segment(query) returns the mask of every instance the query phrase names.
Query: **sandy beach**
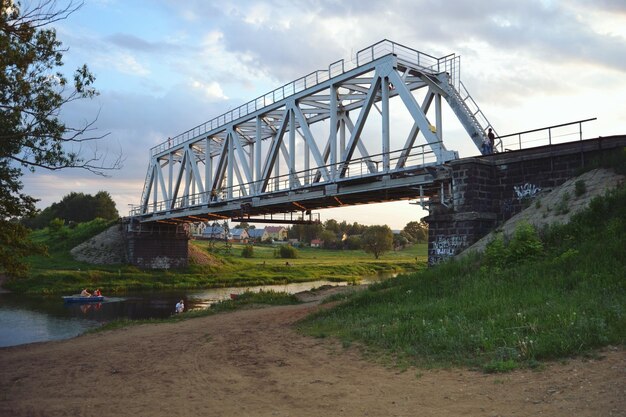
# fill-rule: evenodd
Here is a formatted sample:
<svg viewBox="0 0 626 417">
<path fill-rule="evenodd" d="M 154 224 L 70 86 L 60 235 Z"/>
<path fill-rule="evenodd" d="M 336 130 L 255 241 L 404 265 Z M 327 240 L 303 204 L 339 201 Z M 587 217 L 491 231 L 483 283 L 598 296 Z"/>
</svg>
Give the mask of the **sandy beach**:
<svg viewBox="0 0 626 417">
<path fill-rule="evenodd" d="M 304 337 L 293 330 L 293 323 L 320 307 L 314 298 L 302 305 L 245 310 L 168 324 L 143 325 L 85 335 L 68 340 L 0 348 L 0 415 L 5 416 L 292 416 L 552 416 L 626 416 L 626 352 L 621 348 L 606 348 L 593 359 L 576 359 L 548 364 L 540 371 L 527 370 L 501 374 L 486 374 L 465 369 L 435 370 L 389 368 L 364 359 L 357 347 L 344 348 L 337 340 Z"/>
</svg>

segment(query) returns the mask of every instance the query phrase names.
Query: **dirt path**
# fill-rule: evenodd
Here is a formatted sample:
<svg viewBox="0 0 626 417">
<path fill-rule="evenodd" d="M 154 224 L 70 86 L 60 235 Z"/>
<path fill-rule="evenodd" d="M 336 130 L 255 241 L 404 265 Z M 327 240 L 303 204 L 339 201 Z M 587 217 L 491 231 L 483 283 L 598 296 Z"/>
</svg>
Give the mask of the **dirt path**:
<svg viewBox="0 0 626 417">
<path fill-rule="evenodd" d="M 523 371 L 500 375 L 490 375 L 464 370 L 411 370 L 399 372 L 363 360 L 356 349 L 344 349 L 336 341 L 304 337 L 293 331 L 291 324 L 319 307 L 313 302 L 304 305 L 247 310 L 170 324 L 133 326 L 125 329 L 82 336 L 71 340 L 34 344 L 0 349 L 0 416 L 290 416 L 557 416 L 626 416 L 626 351 L 619 349 L 607 349 L 600 360 L 572 360 L 564 364 L 551 364 L 541 371 Z"/>
</svg>

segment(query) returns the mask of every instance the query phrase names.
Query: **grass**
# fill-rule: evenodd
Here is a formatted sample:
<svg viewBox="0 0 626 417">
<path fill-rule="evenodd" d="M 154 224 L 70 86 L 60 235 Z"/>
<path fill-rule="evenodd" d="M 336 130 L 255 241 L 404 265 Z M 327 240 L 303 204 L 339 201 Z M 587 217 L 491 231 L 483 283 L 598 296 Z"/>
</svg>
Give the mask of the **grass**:
<svg viewBox="0 0 626 417">
<path fill-rule="evenodd" d="M 604 198 L 594 200 L 587 211 L 573 217 L 569 225 L 554 227 L 530 235 L 527 228 L 509 243 L 491 249 L 491 257 L 478 255 L 374 285 L 367 290 L 353 294 L 346 302 L 332 309 L 320 312 L 298 324 L 303 333 L 318 337 L 337 337 L 346 345 L 358 343 L 367 351 L 400 364 L 406 363 L 422 366 L 446 366 L 457 365 L 483 369 L 488 372 L 504 372 L 522 367 L 535 368 L 542 361 L 587 354 L 597 348 L 608 345 L 623 345 L 626 341 L 626 224 L 626 186 Z M 493 255 L 499 252 L 502 262 L 495 262 Z"/>
<path fill-rule="evenodd" d="M 195 289 L 217 287 L 239 287 L 293 283 L 320 280 L 356 282 L 362 277 L 383 272 L 396 272 L 416 270 L 425 267 L 427 262 L 427 244 L 414 245 L 403 250 L 391 252 L 376 261 L 373 256 L 361 251 L 328 250 L 313 248 L 298 248 L 298 259 L 281 259 L 274 256 L 276 247 L 269 245 L 255 245 L 252 259 L 241 256 L 244 245 L 233 244 L 229 253 L 222 250 L 224 245 L 217 244 L 212 253 L 216 260 L 215 265 L 191 265 L 187 268 L 177 270 L 143 271 L 131 265 L 96 265 L 75 261 L 69 252 L 72 247 L 110 227 L 112 223 L 101 220 L 94 220 L 71 229 L 66 227 L 55 233 L 46 228 L 32 233 L 33 240 L 49 246 L 49 256 L 33 256 L 29 258 L 30 272 L 27 277 L 6 282 L 5 287 L 15 292 L 41 294 L 73 293 L 83 288 L 100 288 L 107 294 L 141 290 Z M 209 251 L 209 243 L 205 241 L 190 241 L 190 245 L 196 246 L 203 251 Z"/>
</svg>

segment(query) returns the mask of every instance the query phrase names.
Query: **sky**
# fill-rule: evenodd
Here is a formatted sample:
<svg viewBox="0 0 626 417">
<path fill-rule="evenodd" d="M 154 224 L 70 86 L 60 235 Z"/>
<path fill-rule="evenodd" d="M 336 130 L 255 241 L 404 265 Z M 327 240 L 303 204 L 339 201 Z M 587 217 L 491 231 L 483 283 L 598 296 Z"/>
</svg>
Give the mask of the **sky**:
<svg viewBox="0 0 626 417">
<path fill-rule="evenodd" d="M 121 215 L 128 215 L 129 205 L 139 204 L 151 147 L 317 69 L 327 68 L 330 63 L 353 57 L 356 52 L 385 38 L 437 57 L 455 53 L 461 57 L 461 79 L 476 102 L 500 135 L 596 117 L 596 121 L 582 125 L 585 139 L 626 133 L 626 2 L 622 0 L 517 0 L 446 0 L 308 0 L 230 1 L 188 0 L 85 0 L 83 6 L 69 17 L 53 24 L 65 49 L 63 71 L 69 74 L 85 62 L 95 75 L 99 96 L 92 100 L 76 102 L 63 110 L 63 119 L 74 125 L 95 120 L 96 134 L 107 136 L 94 148 L 82 149 L 88 154 L 97 152 L 110 162 L 120 153 L 124 156 L 123 168 L 103 178 L 81 170 L 47 171 L 41 170 L 23 175 L 24 191 L 40 200 L 37 207 L 44 208 L 73 191 L 95 194 L 102 189 L 110 193 Z M 387 224 L 395 230 L 428 214 L 417 205 L 401 202 L 322 210 L 319 218 L 368 224 Z M 464 156 L 478 155 L 478 151 L 454 117 L 444 115 L 444 145 Z"/>
</svg>

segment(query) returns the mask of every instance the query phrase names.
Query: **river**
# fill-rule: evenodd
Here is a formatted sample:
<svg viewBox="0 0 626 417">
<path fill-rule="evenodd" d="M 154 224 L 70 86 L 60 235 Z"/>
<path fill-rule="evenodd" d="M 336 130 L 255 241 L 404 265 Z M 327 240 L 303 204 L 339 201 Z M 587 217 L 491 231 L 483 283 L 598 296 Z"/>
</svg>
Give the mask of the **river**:
<svg viewBox="0 0 626 417">
<path fill-rule="evenodd" d="M 154 318 L 165 318 L 173 315 L 175 304 L 182 298 L 185 303 L 185 310 L 206 308 L 216 302 L 229 298 L 231 294 L 237 294 L 247 291 L 269 290 L 292 293 L 296 293 L 325 285 L 345 285 L 347 284 L 325 281 L 310 282 L 279 285 L 198 290 L 163 292 L 145 292 L 118 294 L 112 297 L 105 297 L 105 302 L 81 304 L 64 303 L 60 296 L 37 297 L 8 293 L 0 293 L 0 347 L 71 338 L 116 319 L 124 319 L 136 320 Z M 370 283 L 389 278 L 391 274 L 364 277 L 362 283 Z"/>
</svg>

